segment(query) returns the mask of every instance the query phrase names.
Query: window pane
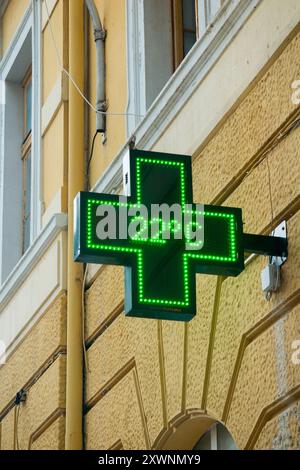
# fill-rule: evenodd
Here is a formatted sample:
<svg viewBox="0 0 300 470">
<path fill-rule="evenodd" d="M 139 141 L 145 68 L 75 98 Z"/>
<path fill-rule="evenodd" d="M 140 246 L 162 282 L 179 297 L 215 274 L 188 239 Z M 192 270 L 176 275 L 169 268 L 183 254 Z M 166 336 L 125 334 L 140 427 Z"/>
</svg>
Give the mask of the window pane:
<svg viewBox="0 0 300 470">
<path fill-rule="evenodd" d="M 183 29 L 186 30 L 194 31 L 196 30 L 196 26 L 195 5 L 195 0 L 183 0 Z"/>
<path fill-rule="evenodd" d="M 30 229 L 31 207 L 31 151 L 23 161 L 24 167 L 24 205 L 23 212 L 24 210 L 23 217 L 23 252 L 26 251 L 30 244 Z"/>
<path fill-rule="evenodd" d="M 184 56 L 186 56 L 195 43 L 196 41 L 196 33 L 190 32 L 184 32 Z"/>
<path fill-rule="evenodd" d="M 27 136 L 32 129 L 32 81 L 30 81 L 27 86 L 26 89 L 26 134 Z"/>
<path fill-rule="evenodd" d="M 24 221 L 24 229 L 23 249 L 23 253 L 25 253 L 29 247 L 30 245 L 30 220 L 29 218 Z"/>
<path fill-rule="evenodd" d="M 30 152 L 25 160 L 25 172 L 26 176 L 25 181 L 25 208 L 25 215 L 29 214 L 30 212 L 31 200 L 30 196 L 31 190 L 30 192 L 31 184 L 31 152 Z"/>
<path fill-rule="evenodd" d="M 195 43 L 197 39 L 196 32 L 196 23 L 195 4 L 195 0 L 183 0 L 182 4 L 183 10 L 183 50 L 185 57 Z"/>
</svg>

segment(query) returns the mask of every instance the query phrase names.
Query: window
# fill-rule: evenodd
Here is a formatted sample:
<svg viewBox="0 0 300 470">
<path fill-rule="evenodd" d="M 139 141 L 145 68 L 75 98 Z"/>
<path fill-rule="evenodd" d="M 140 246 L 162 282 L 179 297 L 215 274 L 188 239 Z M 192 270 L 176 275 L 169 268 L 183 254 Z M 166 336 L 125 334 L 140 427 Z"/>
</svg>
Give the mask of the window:
<svg viewBox="0 0 300 470">
<path fill-rule="evenodd" d="M 195 446 L 193 450 L 237 450 L 237 447 L 231 435 L 224 425 L 216 423 L 201 437 Z"/>
<path fill-rule="evenodd" d="M 32 126 L 32 80 L 31 69 L 25 78 L 23 86 L 24 118 L 24 133 L 23 135 L 24 139 L 22 147 L 22 188 L 23 192 L 22 223 L 22 253 L 25 253 L 30 244 L 31 212 L 31 170 Z"/>
<path fill-rule="evenodd" d="M 144 115 L 172 76 L 174 72 L 199 38 L 204 35 L 208 27 L 215 19 L 224 3 L 230 4 L 230 0 L 126 0 L 126 23 L 127 68 L 128 100 L 126 111 L 128 115 L 126 119 L 128 137 L 132 134 Z"/>
<path fill-rule="evenodd" d="M 176 69 L 195 43 L 199 37 L 203 35 L 206 30 L 208 25 L 212 22 L 221 7 L 225 2 L 225 0 L 172 0 L 173 32 L 174 54 L 174 68 Z"/>
<path fill-rule="evenodd" d="M 174 70 L 173 59 L 173 40 L 171 0 L 126 0 L 127 43 L 128 102 L 126 111 L 128 114 L 145 115 L 151 105 L 172 75 Z M 131 115 L 127 117 L 127 131 L 129 137 L 140 121 L 140 117 Z"/>
<path fill-rule="evenodd" d="M 0 284 L 3 284 L 25 253 L 29 254 L 29 249 L 41 230 L 42 199 L 40 154 L 41 148 L 41 13 L 41 2 L 35 1 L 29 4 L 14 39 L 8 47 L 0 63 L 0 101 L 1 105 L 0 110 L 0 212 L 2 216 L 0 220 Z"/>
<path fill-rule="evenodd" d="M 174 52 L 174 65 L 176 69 L 193 46 L 197 39 L 197 22 L 196 18 L 197 12 L 197 2 L 194 0 L 173 0 L 172 4 L 173 12 L 173 30 Z"/>
</svg>

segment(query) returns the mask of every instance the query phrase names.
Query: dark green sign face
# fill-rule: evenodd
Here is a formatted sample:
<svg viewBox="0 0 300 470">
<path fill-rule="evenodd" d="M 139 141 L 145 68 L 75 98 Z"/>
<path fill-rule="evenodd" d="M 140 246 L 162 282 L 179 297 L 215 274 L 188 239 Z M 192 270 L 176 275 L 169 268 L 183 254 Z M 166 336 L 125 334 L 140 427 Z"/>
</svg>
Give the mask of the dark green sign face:
<svg viewBox="0 0 300 470">
<path fill-rule="evenodd" d="M 113 195 L 83 192 L 79 193 L 75 201 L 75 233 L 74 260 L 80 262 L 125 265 L 125 315 L 170 320 L 190 320 L 196 313 L 195 273 L 236 276 L 244 269 L 244 249 L 242 245 L 242 214 L 240 209 L 212 206 L 199 206 L 193 203 L 192 190 L 191 157 L 132 150 L 130 154 L 130 169 L 131 195 L 127 198 Z M 152 207 L 178 208 L 182 211 L 159 212 L 157 216 L 153 216 Z M 113 222 L 109 232 L 108 222 Z M 108 229 L 103 237 L 103 228 Z"/>
</svg>

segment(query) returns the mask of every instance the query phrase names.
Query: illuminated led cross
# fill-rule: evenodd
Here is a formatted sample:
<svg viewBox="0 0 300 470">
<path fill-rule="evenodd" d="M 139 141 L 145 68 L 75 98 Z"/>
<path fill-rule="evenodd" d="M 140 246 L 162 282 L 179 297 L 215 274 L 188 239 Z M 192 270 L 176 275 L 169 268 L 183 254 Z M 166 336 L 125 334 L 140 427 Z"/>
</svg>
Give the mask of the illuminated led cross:
<svg viewBox="0 0 300 470">
<path fill-rule="evenodd" d="M 75 201 L 74 259 L 78 262 L 125 265 L 125 315 L 171 320 L 190 320 L 196 313 L 196 296 L 195 273 L 201 273 L 231 276 L 237 276 L 244 268 L 244 250 L 277 256 L 287 250 L 283 239 L 242 234 L 242 209 L 202 205 L 203 241 L 191 243 L 184 216 L 187 211 L 186 207 L 190 207 L 190 229 L 197 226 L 196 217 L 199 213 L 199 207 L 193 204 L 192 190 L 191 157 L 132 150 L 130 155 L 130 196 L 125 199 L 115 195 L 84 192 L 79 193 Z M 170 207 L 176 204 L 182 208 L 182 218 L 164 220 L 163 214 L 155 221 L 159 230 L 153 235 L 151 227 L 155 220 L 136 215 L 126 218 L 125 234 L 130 223 L 139 221 L 139 231 L 132 237 L 124 236 L 124 229 L 121 214 L 131 209 L 138 209 L 142 204 L 151 213 L 151 206 L 165 204 Z M 103 219 L 102 209 L 113 208 L 116 215 L 116 228 L 113 238 L 100 239 L 97 228 Z M 170 229 L 171 237 L 167 240 L 162 236 L 166 226 Z M 182 229 L 183 237 L 175 237 L 178 230 Z M 104 288 L 114 288 L 108 285 Z"/>
</svg>

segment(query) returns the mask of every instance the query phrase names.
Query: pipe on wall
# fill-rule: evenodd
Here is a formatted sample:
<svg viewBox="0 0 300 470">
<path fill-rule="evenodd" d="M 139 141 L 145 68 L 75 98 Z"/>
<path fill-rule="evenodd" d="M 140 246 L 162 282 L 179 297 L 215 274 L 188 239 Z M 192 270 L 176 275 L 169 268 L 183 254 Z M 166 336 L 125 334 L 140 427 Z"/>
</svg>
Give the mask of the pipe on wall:
<svg viewBox="0 0 300 470">
<path fill-rule="evenodd" d="M 74 224 L 73 201 L 78 192 L 84 189 L 85 170 L 84 165 L 84 103 L 80 95 L 75 87 L 69 86 L 69 95 L 68 180 L 68 263 L 67 286 L 67 366 L 66 389 L 66 425 L 65 446 L 66 450 L 81 450 L 83 446 L 83 354 L 82 309 L 81 303 L 83 278 L 83 268 L 81 264 L 73 262 L 73 228 Z M 105 111 L 106 106 L 105 99 L 105 75 L 104 44 L 105 34 L 96 8 L 93 0 L 78 0 L 69 2 L 69 72 L 82 91 L 84 87 L 84 1 L 92 18 L 97 52 L 97 111 Z M 97 112 L 96 128 L 98 132 L 105 132 L 105 115 Z"/>
<path fill-rule="evenodd" d="M 106 33 L 101 22 L 99 14 L 94 2 L 94 0 L 85 0 L 86 5 L 88 9 L 93 24 L 94 36 L 96 48 L 96 108 L 97 112 L 96 119 L 96 128 L 97 132 L 105 133 L 106 127 L 106 123 L 105 114 L 101 114 L 106 111 L 105 86 L 105 49 L 104 45 Z"/>
<path fill-rule="evenodd" d="M 83 431 L 82 427 L 83 417 L 83 347 L 81 298 L 82 294 L 83 268 L 81 264 L 73 262 L 73 228 L 74 224 L 73 207 L 73 201 L 78 192 L 84 189 L 84 104 L 82 98 L 74 86 L 69 86 L 69 130 L 68 143 L 69 147 L 68 154 L 68 256 L 67 289 L 67 364 L 66 387 L 66 435 L 65 444 L 66 450 L 81 450 L 83 446 Z M 69 1 L 69 70 L 71 75 L 82 90 L 84 86 L 84 0 Z"/>
</svg>

